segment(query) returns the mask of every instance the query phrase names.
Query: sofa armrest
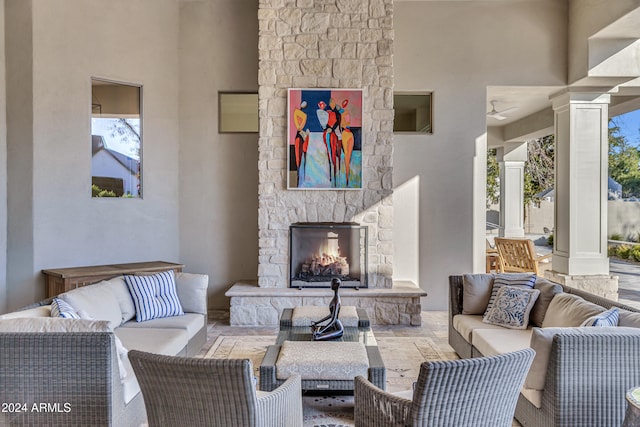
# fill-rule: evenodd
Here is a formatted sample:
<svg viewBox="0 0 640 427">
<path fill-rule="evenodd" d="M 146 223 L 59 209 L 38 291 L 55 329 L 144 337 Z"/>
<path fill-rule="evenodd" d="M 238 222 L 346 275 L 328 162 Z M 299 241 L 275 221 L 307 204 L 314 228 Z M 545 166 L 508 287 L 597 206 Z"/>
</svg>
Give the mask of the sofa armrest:
<svg viewBox="0 0 640 427">
<path fill-rule="evenodd" d="M 462 313 L 463 293 L 463 276 L 459 275 L 453 275 L 449 277 L 449 316 L 450 320 L 456 315 Z"/>
<path fill-rule="evenodd" d="M 198 313 L 207 316 L 207 303 L 208 275 L 179 272 L 175 274 L 176 286 L 178 297 L 185 312 Z"/>
<path fill-rule="evenodd" d="M 1 414 L 7 418 L 8 425 L 46 425 L 57 426 L 80 425 L 110 425 L 116 412 L 122 411 L 124 404 L 117 370 L 113 332 L 48 333 L 0 333 L 0 402 L 25 404 L 25 410 Z M 41 404 L 48 407 L 42 409 Z"/>
<path fill-rule="evenodd" d="M 552 408 L 555 425 L 621 425 L 624 417 L 626 391 L 640 384 L 640 332 L 636 335 L 625 335 L 614 332 L 603 333 L 594 328 L 593 333 L 588 335 L 565 332 L 554 336 L 542 401 L 543 407 Z"/>
</svg>

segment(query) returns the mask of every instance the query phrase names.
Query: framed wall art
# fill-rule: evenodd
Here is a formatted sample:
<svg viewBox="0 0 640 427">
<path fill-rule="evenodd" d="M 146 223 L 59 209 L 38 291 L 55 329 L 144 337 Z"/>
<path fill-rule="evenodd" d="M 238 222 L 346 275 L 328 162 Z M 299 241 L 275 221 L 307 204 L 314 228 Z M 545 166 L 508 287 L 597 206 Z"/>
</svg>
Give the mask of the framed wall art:
<svg viewBox="0 0 640 427">
<path fill-rule="evenodd" d="M 288 189 L 296 189 L 358 190 L 362 188 L 362 146 L 363 94 L 362 89 L 288 89 L 288 129 L 287 133 L 288 153 Z"/>
</svg>

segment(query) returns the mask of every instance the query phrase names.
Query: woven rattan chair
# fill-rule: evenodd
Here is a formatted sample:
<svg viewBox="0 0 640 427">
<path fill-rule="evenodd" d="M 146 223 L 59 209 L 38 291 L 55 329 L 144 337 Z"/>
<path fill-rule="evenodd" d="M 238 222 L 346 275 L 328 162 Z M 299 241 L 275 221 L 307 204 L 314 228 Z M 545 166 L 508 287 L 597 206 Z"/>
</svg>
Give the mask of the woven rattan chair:
<svg viewBox="0 0 640 427">
<path fill-rule="evenodd" d="M 149 426 L 230 427 L 282 427 L 299 427 L 303 425 L 300 376 L 293 376 L 273 392 L 257 392 L 250 360 L 214 359 L 190 358 L 158 355 L 132 350 L 129 354 L 129 358 L 142 392 L 148 419 Z"/>
<path fill-rule="evenodd" d="M 494 240 L 497 251 L 499 255 L 500 271 L 505 272 L 532 272 L 539 276 L 541 272 L 540 263 L 553 255 L 551 254 L 542 256 L 538 256 L 535 250 L 535 246 L 532 240 L 528 239 L 506 238 L 500 238 L 496 237 Z"/>
<path fill-rule="evenodd" d="M 496 356 L 449 361 L 424 362 L 421 366 L 418 380 L 414 387 L 413 401 L 382 391 L 360 376 L 355 378 L 355 427 L 418 426 L 464 426 L 511 427 L 513 420 L 518 396 L 535 353 L 531 348 Z"/>
</svg>

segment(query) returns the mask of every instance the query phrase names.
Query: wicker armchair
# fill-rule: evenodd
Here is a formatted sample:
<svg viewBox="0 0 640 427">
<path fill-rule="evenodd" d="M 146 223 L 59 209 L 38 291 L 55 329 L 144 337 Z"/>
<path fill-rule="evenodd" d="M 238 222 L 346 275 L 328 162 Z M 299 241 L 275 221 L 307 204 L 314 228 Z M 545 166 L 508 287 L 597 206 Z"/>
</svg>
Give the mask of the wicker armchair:
<svg viewBox="0 0 640 427">
<path fill-rule="evenodd" d="M 382 391 L 360 376 L 355 379 L 355 427 L 406 426 L 482 426 L 493 427 L 500 426 L 511 427 L 518 396 L 535 353 L 531 348 L 519 351 L 496 356 L 449 361 L 424 362 L 421 366 L 420 372 L 413 394 L 413 401 Z"/>
<path fill-rule="evenodd" d="M 129 358 L 140 386 L 146 409 L 149 426 L 190 426 L 225 427 L 229 426 L 248 427 L 252 426 L 265 427 L 298 427 L 303 425 L 301 389 L 301 381 L 299 376 L 293 376 L 273 392 L 257 392 L 250 360 L 202 359 L 158 355 L 132 350 L 129 354 Z"/>
</svg>

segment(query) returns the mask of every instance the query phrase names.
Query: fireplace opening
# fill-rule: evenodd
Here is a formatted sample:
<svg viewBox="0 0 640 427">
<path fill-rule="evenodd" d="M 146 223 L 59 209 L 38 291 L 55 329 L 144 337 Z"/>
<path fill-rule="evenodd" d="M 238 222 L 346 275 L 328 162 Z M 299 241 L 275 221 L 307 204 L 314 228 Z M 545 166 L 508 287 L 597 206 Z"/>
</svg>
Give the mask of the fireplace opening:
<svg viewBox="0 0 640 427">
<path fill-rule="evenodd" d="M 290 287 L 301 288 L 305 287 L 322 288 L 330 288 L 331 280 L 336 277 L 341 279 L 342 287 L 361 288 L 367 287 L 367 227 L 354 223 L 298 223 L 290 225 Z"/>
</svg>

